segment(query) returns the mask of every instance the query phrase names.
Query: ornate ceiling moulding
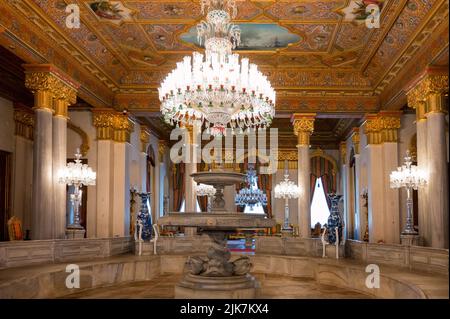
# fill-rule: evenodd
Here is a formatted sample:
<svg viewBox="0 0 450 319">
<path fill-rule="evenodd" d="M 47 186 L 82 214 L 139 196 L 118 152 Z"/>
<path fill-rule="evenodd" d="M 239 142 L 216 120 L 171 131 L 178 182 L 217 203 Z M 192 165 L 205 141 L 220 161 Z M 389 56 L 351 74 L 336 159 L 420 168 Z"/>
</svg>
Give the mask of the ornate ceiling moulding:
<svg viewBox="0 0 450 319">
<path fill-rule="evenodd" d="M 404 68 L 407 62 L 413 58 L 413 57 L 420 48 L 424 46 L 428 46 L 428 40 L 433 34 L 436 29 L 443 23 L 448 23 L 448 19 L 449 5 L 448 0 L 443 1 L 436 1 L 440 3 L 433 10 L 429 12 L 428 16 L 422 24 L 422 27 L 417 31 L 416 31 L 414 36 L 410 38 L 408 43 L 403 50 L 399 52 L 393 60 L 395 61 L 390 68 L 388 68 L 379 81 L 375 84 L 374 91 L 375 94 L 379 94 L 396 78 L 398 73 Z M 448 40 L 448 33 L 447 38 Z"/>
<path fill-rule="evenodd" d="M 313 96 L 300 92 L 291 92 L 287 93 L 283 91 L 277 93 L 276 115 L 285 112 L 289 113 L 298 112 L 310 112 L 333 113 L 341 112 L 348 113 L 362 113 L 377 112 L 379 109 L 379 100 L 378 96 L 344 95 L 345 94 L 338 95 L 318 94 Z M 142 112 L 159 112 L 160 103 L 156 92 L 150 93 L 126 93 L 116 94 L 114 100 L 114 107 L 119 110 L 126 106 L 129 111 Z"/>
<path fill-rule="evenodd" d="M 109 100 L 116 86 L 100 68 L 87 57 L 69 37 L 62 32 L 54 22 L 49 19 L 45 13 L 31 1 L 22 1 L 9 0 L 0 2 L 0 23 L 5 29 L 0 35 L 0 44 L 6 47 L 22 59 L 31 63 L 52 63 L 62 70 L 72 79 L 79 80 L 82 85 L 79 91 L 80 97 L 95 106 L 101 107 L 110 104 Z"/>
</svg>

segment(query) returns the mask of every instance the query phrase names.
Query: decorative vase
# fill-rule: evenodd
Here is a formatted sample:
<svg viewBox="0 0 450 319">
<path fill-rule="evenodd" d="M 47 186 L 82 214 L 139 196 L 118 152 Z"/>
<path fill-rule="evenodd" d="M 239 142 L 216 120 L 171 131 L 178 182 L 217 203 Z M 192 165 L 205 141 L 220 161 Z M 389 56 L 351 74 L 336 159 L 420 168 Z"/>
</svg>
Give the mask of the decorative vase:
<svg viewBox="0 0 450 319">
<path fill-rule="evenodd" d="M 336 233 L 335 229 L 338 228 L 339 243 L 343 242 L 342 241 L 342 221 L 338 206 L 339 202 L 343 196 L 332 193 L 333 194 L 328 194 L 328 198 L 330 199 L 331 203 L 330 215 L 327 220 L 328 236 L 328 242 L 331 244 L 335 244 L 336 240 Z"/>
<path fill-rule="evenodd" d="M 141 221 L 142 227 L 142 240 L 146 241 L 151 240 L 152 236 L 152 219 L 150 211 L 150 193 L 140 193 L 139 195 L 141 198 L 141 205 L 139 213 L 137 217 L 137 219 Z"/>
</svg>

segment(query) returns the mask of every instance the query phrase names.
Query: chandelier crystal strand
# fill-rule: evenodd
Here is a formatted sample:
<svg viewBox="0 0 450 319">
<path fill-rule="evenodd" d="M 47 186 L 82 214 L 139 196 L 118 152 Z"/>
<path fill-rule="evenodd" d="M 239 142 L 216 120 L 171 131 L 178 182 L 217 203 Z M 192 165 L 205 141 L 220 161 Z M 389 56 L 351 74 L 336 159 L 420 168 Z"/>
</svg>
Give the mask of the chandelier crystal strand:
<svg viewBox="0 0 450 319">
<path fill-rule="evenodd" d="M 211 124 L 210 132 L 213 135 L 223 135 L 227 127 L 233 128 L 258 128 L 270 126 L 275 113 L 275 104 L 276 94 L 267 78 L 260 72 L 255 64 L 250 63 L 247 58 L 240 59 L 238 54 L 233 54 L 232 50 L 240 44 L 240 31 L 239 27 L 231 23 L 231 18 L 236 16 L 236 2 L 223 0 L 207 0 L 201 2 L 203 11 L 208 10 L 206 21 L 202 21 L 197 27 L 198 40 L 200 45 L 205 44 L 205 55 L 195 51 L 191 57 L 187 55 L 165 79 L 158 90 L 161 103 L 161 111 L 166 122 L 177 127 L 189 123 L 194 120 L 200 120 L 208 129 Z"/>
<path fill-rule="evenodd" d="M 417 233 L 414 228 L 413 211 L 413 202 L 411 194 L 413 189 L 415 190 L 426 185 L 427 181 L 426 177 L 424 172 L 417 167 L 416 165 L 412 165 L 412 159 L 409 151 L 406 151 L 405 164 L 397 168 L 397 171 L 392 171 L 390 175 L 390 188 L 406 188 L 407 194 L 407 218 L 405 228 L 401 234 L 409 234 L 416 235 Z"/>
<path fill-rule="evenodd" d="M 284 181 L 283 181 L 275 186 L 275 198 L 281 199 L 285 199 L 285 212 L 283 229 L 290 229 L 289 224 L 289 208 L 288 203 L 289 199 L 298 198 L 300 194 L 300 188 L 291 181 L 289 179 L 288 165 L 288 161 L 285 159 L 285 168 Z"/>
<path fill-rule="evenodd" d="M 59 183 L 74 186 L 74 193 L 70 195 L 70 199 L 73 209 L 74 215 L 73 219 L 73 223 L 67 226 L 69 228 L 82 229 L 80 222 L 79 208 L 82 202 L 82 192 L 81 187 L 84 185 L 88 186 L 91 185 L 95 185 L 96 181 L 96 173 L 86 164 L 82 164 L 80 151 L 78 148 L 75 157 L 75 161 L 68 163 L 66 167 L 58 172 L 58 177 Z"/>
</svg>

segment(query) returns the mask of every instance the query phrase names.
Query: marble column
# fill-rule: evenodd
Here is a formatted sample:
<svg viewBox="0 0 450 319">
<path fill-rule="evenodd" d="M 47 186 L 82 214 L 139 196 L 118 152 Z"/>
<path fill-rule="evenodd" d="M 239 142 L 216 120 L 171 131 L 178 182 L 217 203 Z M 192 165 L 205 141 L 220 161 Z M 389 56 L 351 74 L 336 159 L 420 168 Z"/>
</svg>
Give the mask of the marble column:
<svg viewBox="0 0 450 319">
<path fill-rule="evenodd" d="M 112 190 L 114 167 L 113 168 L 114 150 L 113 144 L 114 130 L 113 126 L 114 122 L 114 113 L 108 109 L 103 110 L 93 110 L 93 124 L 96 128 L 97 148 L 97 178 L 96 182 L 97 194 L 96 211 L 97 209 L 97 218 L 96 222 L 97 228 L 95 237 L 102 238 L 112 237 L 113 231 L 112 221 L 113 217 L 113 197 L 114 195 Z"/>
<path fill-rule="evenodd" d="M 35 123 L 35 118 L 34 114 L 28 107 L 15 105 L 14 111 L 15 129 L 15 142 L 14 165 L 13 205 L 13 215 L 19 218 L 22 222 L 24 233 L 27 229 L 31 229 L 32 207 L 32 194 L 33 164 L 33 130 Z"/>
<path fill-rule="evenodd" d="M 315 113 L 294 113 L 291 118 L 294 128 L 294 132 L 298 139 L 297 145 L 298 155 L 298 184 L 301 191 L 298 200 L 298 215 L 299 229 L 301 238 L 310 238 L 311 234 L 311 216 L 310 207 L 311 203 L 310 194 L 310 135 L 312 134 L 314 127 Z"/>
<path fill-rule="evenodd" d="M 394 189 L 390 187 L 390 172 L 397 170 L 399 160 L 398 147 L 398 130 L 400 127 L 400 120 L 401 112 L 393 112 L 383 111 L 378 114 L 381 116 L 382 124 L 381 132 L 382 138 L 383 157 L 382 159 L 383 163 L 384 205 L 384 216 L 385 222 L 384 226 L 385 232 L 385 239 L 387 243 L 400 244 L 400 238 L 401 226 L 400 219 L 400 208 L 399 204 L 400 200 L 400 196 L 399 192 L 404 190 Z"/>
<path fill-rule="evenodd" d="M 130 226 L 130 146 L 130 138 L 131 134 L 134 130 L 134 122 L 126 114 L 120 113 L 116 113 L 113 128 L 114 128 L 113 147 L 114 150 L 113 159 L 113 237 L 117 236 L 122 237 L 128 234 Z"/>
<path fill-rule="evenodd" d="M 448 169 L 446 141 L 447 137 L 445 116 L 448 108 L 445 95 L 448 91 L 448 70 L 439 68 L 428 67 L 418 78 L 413 80 L 407 89 L 408 106 L 416 109 L 417 143 L 417 157 L 418 167 L 427 174 L 427 185 L 418 191 L 419 199 L 419 234 L 423 245 L 440 248 L 448 248 L 448 177 L 446 173 Z"/>
<path fill-rule="evenodd" d="M 416 127 L 417 149 L 417 163 L 418 167 L 428 173 L 428 163 L 427 140 L 427 123 L 424 110 L 425 108 L 425 102 L 422 102 L 420 108 L 416 109 Z M 418 188 L 418 217 L 419 237 L 421 238 L 423 246 L 431 246 L 431 241 L 430 216 L 428 206 L 428 186 Z"/>
<path fill-rule="evenodd" d="M 390 189 L 389 176 L 391 171 L 396 170 L 398 163 L 397 140 L 397 131 L 400 126 L 400 112 L 380 112 L 380 113 L 367 115 L 364 125 L 364 131 L 367 136 L 367 145 L 368 191 L 369 241 L 375 243 L 381 242 L 388 243 L 400 243 L 400 226 L 399 193 L 397 189 Z"/>
<path fill-rule="evenodd" d="M 33 153 L 33 175 L 32 208 L 32 220 L 31 239 L 52 239 L 54 234 L 53 201 L 53 167 L 52 163 L 53 155 L 52 151 L 53 147 L 52 121 L 53 113 L 53 97 L 55 89 L 59 81 L 54 75 L 49 72 L 39 72 L 34 70 L 34 68 L 25 66 L 26 70 L 26 75 L 25 86 L 33 92 L 34 96 L 34 103 L 35 119 Z"/>
<path fill-rule="evenodd" d="M 159 174 L 159 180 L 160 190 L 157 196 L 159 204 L 157 212 L 158 216 L 163 216 L 164 212 L 164 197 L 169 195 L 164 191 L 166 191 L 164 185 L 164 180 L 166 172 L 164 157 L 167 147 L 166 142 L 163 140 L 159 140 L 158 146 L 158 150 L 159 168 L 158 166 Z"/>
<path fill-rule="evenodd" d="M 190 154 L 188 162 L 185 167 L 185 212 L 196 212 L 197 205 L 196 187 L 196 183 L 190 175 L 197 172 L 197 147 L 198 147 L 196 135 L 198 129 L 193 125 L 186 128 L 188 132 L 187 137 L 188 142 L 186 146 L 189 150 L 189 154 Z"/>
<path fill-rule="evenodd" d="M 353 186 L 351 197 L 353 198 L 351 210 L 353 212 L 354 222 L 354 231 L 353 235 L 354 239 L 363 240 L 366 229 L 368 225 L 368 216 L 366 216 L 365 211 L 361 206 L 361 164 L 359 151 L 360 147 L 360 127 L 353 127 L 351 135 L 351 140 L 353 147 L 354 155 L 354 172 L 350 173 L 349 171 L 349 176 L 352 176 L 353 181 L 349 181 Z M 353 170 L 349 165 L 348 169 Z"/>
<path fill-rule="evenodd" d="M 129 231 L 130 215 L 130 178 L 129 174 L 130 158 L 129 154 L 130 152 L 130 135 L 134 129 L 134 124 L 128 117 L 128 116 L 110 109 L 95 109 L 93 112 L 93 124 L 97 130 L 98 167 L 97 168 L 97 237 L 104 237 L 123 236 L 127 235 Z"/>
<path fill-rule="evenodd" d="M 426 115 L 427 127 L 428 180 L 428 194 L 430 215 L 431 237 L 431 246 L 438 248 L 448 248 L 449 233 L 448 232 L 448 173 L 446 134 L 446 123 L 445 116 L 447 111 L 447 107 L 444 94 L 448 91 L 448 76 L 444 75 L 442 76 L 429 76 L 429 90 L 427 93 L 427 111 Z"/>
<path fill-rule="evenodd" d="M 53 118 L 53 180 L 54 194 L 53 213 L 55 220 L 54 238 L 63 239 L 66 235 L 66 230 L 67 220 L 66 222 L 67 192 L 66 185 L 59 183 L 58 176 L 60 170 L 65 168 L 67 161 L 67 132 L 68 110 L 69 104 L 74 104 L 76 101 L 76 90 L 69 86 L 61 84 L 55 93 L 54 108 L 55 112 Z"/>
<path fill-rule="evenodd" d="M 346 142 L 341 142 L 339 146 L 340 157 L 341 171 L 340 178 L 341 176 L 341 184 L 343 197 L 344 217 L 344 223 L 346 227 L 343 230 L 343 234 L 344 238 L 349 239 L 353 239 L 353 230 L 354 228 L 352 212 L 349 208 L 350 197 L 349 188 L 349 180 L 350 176 L 349 171 L 349 167 L 347 161 L 347 146 Z"/>
</svg>

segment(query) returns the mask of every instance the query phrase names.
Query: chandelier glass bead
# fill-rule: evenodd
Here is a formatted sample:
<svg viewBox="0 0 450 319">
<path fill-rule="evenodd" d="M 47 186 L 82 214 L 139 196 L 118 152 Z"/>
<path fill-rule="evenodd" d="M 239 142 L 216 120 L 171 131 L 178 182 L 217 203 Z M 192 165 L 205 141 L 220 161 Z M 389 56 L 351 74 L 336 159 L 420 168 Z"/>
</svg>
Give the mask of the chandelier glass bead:
<svg viewBox="0 0 450 319">
<path fill-rule="evenodd" d="M 390 175 L 390 188 L 411 188 L 415 190 L 426 185 L 426 178 L 425 173 L 421 170 L 415 165 L 412 165 L 411 157 L 408 151 L 405 160 L 405 164 L 400 167 L 398 167 L 396 171 L 392 171 Z"/>
<path fill-rule="evenodd" d="M 81 164 L 81 155 L 78 148 L 75 156 L 76 158 L 74 162 L 69 162 L 64 169 L 60 170 L 58 175 L 59 183 L 70 185 L 80 185 L 80 186 L 84 185 L 88 186 L 89 185 L 95 185 L 96 179 L 96 173 L 92 171 L 92 169 L 86 164 Z"/>
<path fill-rule="evenodd" d="M 252 210 L 254 206 L 259 204 L 263 206 L 267 206 L 267 197 L 265 193 L 257 187 L 256 175 L 256 171 L 250 166 L 247 172 L 246 177 L 247 187 L 240 190 L 238 194 L 236 194 L 235 201 L 236 206 L 249 206 Z"/>
<path fill-rule="evenodd" d="M 208 129 L 211 125 L 211 135 L 223 135 L 227 127 L 244 129 L 249 127 L 254 128 L 264 128 L 270 126 L 275 113 L 275 102 L 276 94 L 269 81 L 258 69 L 256 65 L 249 62 L 247 58 L 240 59 L 238 54 L 233 54 L 232 50 L 240 44 L 240 31 L 239 27 L 231 23 L 231 18 L 236 15 L 236 1 L 216 0 L 201 1 L 203 11 L 208 10 L 206 21 L 202 21 L 197 27 L 198 42 L 205 45 L 205 55 L 195 51 L 192 56 L 186 56 L 164 80 L 158 90 L 161 103 L 161 110 L 165 122 L 171 125 L 191 125 L 195 121 L 201 121 Z"/>
</svg>

